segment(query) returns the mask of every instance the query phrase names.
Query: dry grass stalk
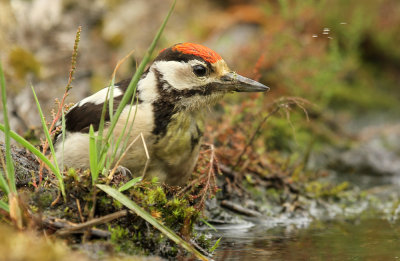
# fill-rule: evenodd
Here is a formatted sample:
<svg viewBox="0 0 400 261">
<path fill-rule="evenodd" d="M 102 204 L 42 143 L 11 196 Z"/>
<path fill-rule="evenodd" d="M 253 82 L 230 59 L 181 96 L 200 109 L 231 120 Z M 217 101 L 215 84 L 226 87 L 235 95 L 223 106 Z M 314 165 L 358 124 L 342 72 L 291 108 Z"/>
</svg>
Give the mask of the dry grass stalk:
<svg viewBox="0 0 400 261">
<path fill-rule="evenodd" d="M 67 97 L 71 88 L 72 88 L 72 81 L 73 81 L 76 68 L 76 64 L 78 52 L 78 49 L 82 27 L 80 26 L 79 25 L 76 35 L 72 54 L 71 61 L 71 69 L 70 67 L 68 82 L 66 86 L 64 94 L 61 101 L 57 101 L 58 105 L 58 108 L 57 113 L 53 114 L 53 120 L 51 124 L 49 129 L 49 133 L 51 136 L 55 134 L 58 129 L 56 128 L 55 127 L 61 116 L 63 109 L 65 105 L 65 100 Z M 44 163 L 42 162 L 40 163 L 39 176 L 39 184 L 36 184 L 36 180 L 33 180 L 33 186 L 37 187 L 41 184 L 43 176 L 43 171 Z M 42 146 L 42 150 L 43 154 L 45 154 L 47 150 L 49 145 L 47 140 L 45 140 Z"/>
</svg>

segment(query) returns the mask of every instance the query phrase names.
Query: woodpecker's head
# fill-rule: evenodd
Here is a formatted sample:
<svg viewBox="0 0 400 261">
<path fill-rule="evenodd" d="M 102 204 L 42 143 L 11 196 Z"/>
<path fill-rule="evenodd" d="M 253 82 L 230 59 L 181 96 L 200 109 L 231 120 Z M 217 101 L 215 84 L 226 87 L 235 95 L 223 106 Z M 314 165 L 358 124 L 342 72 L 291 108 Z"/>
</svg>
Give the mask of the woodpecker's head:
<svg viewBox="0 0 400 261">
<path fill-rule="evenodd" d="M 188 109 L 197 109 L 203 106 L 212 104 L 219 100 L 225 93 L 232 92 L 260 92 L 267 91 L 269 88 L 263 84 L 237 74 L 230 69 L 220 55 L 208 48 L 199 44 L 189 43 L 180 43 L 161 51 L 149 69 L 149 71 L 154 73 L 157 81 L 157 88 L 160 95 L 164 97 L 168 97 L 175 101 L 175 105 L 181 107 Z"/>
</svg>

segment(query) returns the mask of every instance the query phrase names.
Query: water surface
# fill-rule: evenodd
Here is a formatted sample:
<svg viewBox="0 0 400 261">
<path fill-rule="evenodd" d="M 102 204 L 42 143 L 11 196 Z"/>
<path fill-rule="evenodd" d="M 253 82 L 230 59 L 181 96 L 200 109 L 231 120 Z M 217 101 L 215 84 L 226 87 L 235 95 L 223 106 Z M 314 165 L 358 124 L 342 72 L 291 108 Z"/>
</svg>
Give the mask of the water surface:
<svg viewBox="0 0 400 261">
<path fill-rule="evenodd" d="M 236 229 L 220 230 L 214 235 L 223 237 L 222 242 L 215 254 L 215 260 L 249 260 L 253 261 L 260 260 L 376 260 L 400 260 L 400 222 L 390 222 L 386 220 L 375 218 L 377 219 L 346 220 L 326 221 L 322 222 L 318 221 L 313 222 L 306 228 L 295 225 L 280 225 L 273 228 L 269 228 L 264 226 L 257 226 L 247 229 Z"/>
</svg>

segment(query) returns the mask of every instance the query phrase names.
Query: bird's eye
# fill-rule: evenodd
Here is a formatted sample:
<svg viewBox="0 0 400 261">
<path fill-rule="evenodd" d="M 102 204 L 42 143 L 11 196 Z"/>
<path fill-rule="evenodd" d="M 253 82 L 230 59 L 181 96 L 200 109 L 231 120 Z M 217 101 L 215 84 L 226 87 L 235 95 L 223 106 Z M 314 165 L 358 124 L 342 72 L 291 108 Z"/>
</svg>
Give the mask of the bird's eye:
<svg viewBox="0 0 400 261">
<path fill-rule="evenodd" d="M 202 65 L 197 65 L 193 66 L 193 71 L 196 76 L 201 77 L 206 75 L 207 71 L 206 67 L 205 67 Z"/>
</svg>

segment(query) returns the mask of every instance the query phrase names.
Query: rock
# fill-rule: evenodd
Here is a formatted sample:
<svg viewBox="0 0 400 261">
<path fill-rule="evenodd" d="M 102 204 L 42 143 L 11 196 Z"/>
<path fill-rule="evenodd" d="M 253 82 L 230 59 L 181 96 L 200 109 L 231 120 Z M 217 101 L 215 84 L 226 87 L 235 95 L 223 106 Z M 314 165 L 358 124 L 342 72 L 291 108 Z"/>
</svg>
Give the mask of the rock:
<svg viewBox="0 0 400 261">
<path fill-rule="evenodd" d="M 12 146 L 11 148 L 12 154 L 12 158 L 14 163 L 15 171 L 16 183 L 17 187 L 21 187 L 29 185 L 32 181 L 33 177 L 36 177 L 38 180 L 39 163 L 33 155 L 24 149 L 19 148 Z M 0 142 L 0 148 L 3 156 L 5 159 L 5 145 Z M 0 163 L 0 168 L 3 172 L 3 167 Z M 47 173 L 44 169 L 44 176 Z"/>
<path fill-rule="evenodd" d="M 361 174 L 382 175 L 400 175 L 400 125 L 392 125 L 394 126 L 389 126 L 370 128 L 363 130 L 360 135 L 360 142 L 354 147 L 345 151 L 337 151 L 331 154 L 332 160 L 328 163 L 329 167 L 336 170 L 356 172 Z"/>
</svg>

